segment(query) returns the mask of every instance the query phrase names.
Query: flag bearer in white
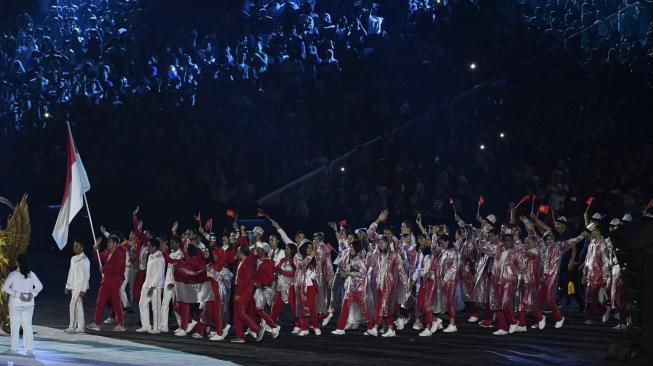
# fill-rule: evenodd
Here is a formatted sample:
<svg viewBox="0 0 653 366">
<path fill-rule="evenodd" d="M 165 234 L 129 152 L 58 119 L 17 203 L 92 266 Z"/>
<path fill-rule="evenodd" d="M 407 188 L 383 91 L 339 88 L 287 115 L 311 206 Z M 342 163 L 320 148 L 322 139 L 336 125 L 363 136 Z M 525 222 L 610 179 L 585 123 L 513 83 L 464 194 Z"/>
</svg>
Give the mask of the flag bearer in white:
<svg viewBox="0 0 653 366">
<path fill-rule="evenodd" d="M 75 255 L 71 258 L 67 281 L 65 287 L 65 294 L 71 294 L 71 300 L 69 308 L 70 312 L 70 318 L 69 327 L 64 331 L 67 333 L 84 333 L 84 319 L 83 298 L 89 287 L 90 269 L 90 262 L 84 252 L 84 247 L 82 243 L 76 241 L 73 246 L 73 250 Z"/>
<path fill-rule="evenodd" d="M 146 276 L 142 288 L 139 303 L 140 314 L 142 327 L 135 330 L 138 332 L 148 332 L 154 334 L 159 333 L 160 325 L 161 292 L 164 286 L 165 276 L 165 261 L 163 255 L 160 250 L 160 243 L 158 239 L 154 238 L 149 241 L 147 248 L 149 255 L 147 263 Z M 150 324 L 150 316 L 148 303 L 152 305 L 153 320 Z"/>
</svg>

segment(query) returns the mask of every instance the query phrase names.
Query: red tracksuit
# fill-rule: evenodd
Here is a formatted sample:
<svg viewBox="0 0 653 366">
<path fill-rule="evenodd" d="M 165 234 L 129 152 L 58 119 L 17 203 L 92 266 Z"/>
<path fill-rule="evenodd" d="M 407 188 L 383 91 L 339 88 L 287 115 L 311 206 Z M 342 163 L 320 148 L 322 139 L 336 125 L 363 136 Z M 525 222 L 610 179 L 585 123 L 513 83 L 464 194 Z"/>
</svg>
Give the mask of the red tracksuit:
<svg viewBox="0 0 653 366">
<path fill-rule="evenodd" d="M 254 279 L 254 283 L 259 283 L 261 287 L 271 287 L 275 278 L 274 273 L 274 262 L 268 258 L 264 258 L 258 263 L 257 268 L 255 272 Z M 256 309 L 256 315 L 263 319 L 269 327 L 274 328 L 278 326 L 271 316 L 265 312 L 265 309 Z"/>
<path fill-rule="evenodd" d="M 256 256 L 251 255 L 239 264 L 236 273 L 235 280 L 234 315 L 236 334 L 237 338 L 244 338 L 243 324 L 247 326 L 253 331 L 257 333 L 260 331 L 260 327 L 248 313 L 248 307 L 253 306 L 253 289 L 254 277 L 256 269 Z"/>
<path fill-rule="evenodd" d="M 118 247 L 111 254 L 108 249 L 104 250 L 100 255 L 100 260 L 103 267 L 103 276 L 96 304 L 94 319 L 94 324 L 98 324 L 102 321 L 104 306 L 108 301 L 116 313 L 117 325 L 124 325 L 122 307 L 120 299 L 120 291 L 121 285 L 124 280 L 125 264 L 125 253 Z"/>
<path fill-rule="evenodd" d="M 278 279 L 275 291 L 276 291 L 274 300 L 274 304 L 272 308 L 271 315 L 272 319 L 277 323 L 284 306 L 284 296 L 290 308 L 292 316 L 294 320 L 295 326 L 299 326 L 297 319 L 295 309 L 295 294 L 294 287 L 295 267 L 293 259 L 283 258 L 275 268 L 275 272 L 278 273 Z"/>
</svg>

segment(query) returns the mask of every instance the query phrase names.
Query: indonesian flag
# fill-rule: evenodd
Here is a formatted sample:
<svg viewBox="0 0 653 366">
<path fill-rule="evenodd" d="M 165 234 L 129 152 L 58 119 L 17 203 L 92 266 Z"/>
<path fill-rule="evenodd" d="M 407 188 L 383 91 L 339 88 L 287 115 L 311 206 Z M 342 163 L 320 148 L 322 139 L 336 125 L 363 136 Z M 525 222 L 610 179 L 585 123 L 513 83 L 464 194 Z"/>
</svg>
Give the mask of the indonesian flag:
<svg viewBox="0 0 653 366">
<path fill-rule="evenodd" d="M 226 214 L 229 218 L 231 218 L 235 219 L 237 215 L 237 213 L 236 211 L 231 209 L 227 209 Z"/>
<path fill-rule="evenodd" d="M 68 129 L 67 158 L 67 174 L 64 194 L 60 210 L 52 235 L 61 251 L 66 245 L 68 238 L 69 225 L 84 205 L 84 195 L 91 187 L 84 167 L 80 156 L 76 148 L 70 129 Z"/>
<path fill-rule="evenodd" d="M 485 201 L 484 197 L 481 195 L 479 198 L 478 204 L 479 206 L 483 204 Z"/>
<path fill-rule="evenodd" d="M 595 198 L 596 197 L 588 197 L 586 201 L 585 200 L 586 205 L 590 206 L 590 204 L 591 206 L 593 202 Z"/>
</svg>

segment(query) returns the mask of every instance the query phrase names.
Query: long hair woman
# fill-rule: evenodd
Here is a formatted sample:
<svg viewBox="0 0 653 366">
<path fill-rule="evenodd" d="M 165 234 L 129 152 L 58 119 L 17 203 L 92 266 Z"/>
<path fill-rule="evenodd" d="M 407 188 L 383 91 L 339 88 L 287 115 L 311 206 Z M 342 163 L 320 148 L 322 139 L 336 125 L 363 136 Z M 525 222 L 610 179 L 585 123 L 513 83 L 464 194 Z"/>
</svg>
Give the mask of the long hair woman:
<svg viewBox="0 0 653 366">
<path fill-rule="evenodd" d="M 17 269 L 10 273 L 4 283 L 3 289 L 9 298 L 9 306 L 11 337 L 10 348 L 6 353 L 17 353 L 20 329 L 22 326 L 23 332 L 24 346 L 27 356 L 34 357 L 34 353 L 32 323 L 32 317 L 34 309 L 34 299 L 44 287 L 36 275 L 31 270 L 25 254 L 20 254 L 17 259 Z"/>
</svg>

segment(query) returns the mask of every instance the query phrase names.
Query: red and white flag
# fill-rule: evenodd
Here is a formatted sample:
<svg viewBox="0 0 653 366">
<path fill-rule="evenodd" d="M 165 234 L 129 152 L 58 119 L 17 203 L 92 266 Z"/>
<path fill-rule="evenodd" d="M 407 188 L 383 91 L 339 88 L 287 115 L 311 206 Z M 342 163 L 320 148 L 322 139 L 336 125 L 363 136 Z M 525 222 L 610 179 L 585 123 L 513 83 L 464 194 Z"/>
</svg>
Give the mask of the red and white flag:
<svg viewBox="0 0 653 366">
<path fill-rule="evenodd" d="M 58 246 L 61 250 L 66 245 L 68 238 L 69 225 L 77 214 L 82 208 L 84 204 L 84 195 L 91 187 L 84 167 L 80 156 L 76 148 L 70 129 L 68 129 L 67 156 L 67 174 L 64 194 L 57 220 L 52 235 Z"/>
</svg>

